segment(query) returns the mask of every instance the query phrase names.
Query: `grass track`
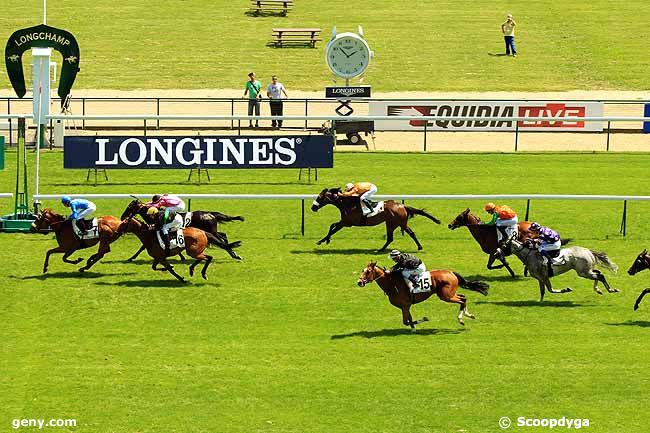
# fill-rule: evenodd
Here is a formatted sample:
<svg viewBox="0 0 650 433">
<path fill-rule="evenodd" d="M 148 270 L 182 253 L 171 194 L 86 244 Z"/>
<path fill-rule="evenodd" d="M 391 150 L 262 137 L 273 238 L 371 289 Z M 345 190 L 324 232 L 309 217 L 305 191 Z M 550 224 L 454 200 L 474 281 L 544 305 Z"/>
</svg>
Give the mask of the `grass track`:
<svg viewBox="0 0 650 433">
<path fill-rule="evenodd" d="M 336 215 L 333 208 L 307 215 L 307 237 L 300 237 L 298 203 L 207 201 L 193 205 L 247 216 L 247 221 L 226 226 L 231 239 L 242 239 L 243 263 L 231 262 L 221 250 L 211 250 L 217 259 L 209 271 L 209 283 L 195 277 L 189 286 L 180 287 L 166 275 L 150 271 L 148 259 L 129 265 L 121 262 L 138 247 L 134 237 L 120 239 L 106 258 L 84 277 L 54 255 L 47 277 L 40 274 L 44 251 L 54 244 L 50 236 L 1 234 L 0 331 L 5 343 L 0 347 L 0 426 L 7 431 L 13 418 L 77 418 L 79 432 L 497 432 L 500 416 L 590 418 L 590 432 L 646 432 L 643 410 L 650 404 L 647 373 L 649 305 L 634 313 L 631 306 L 641 288 L 647 286 L 647 273 L 631 278 L 624 273 L 638 251 L 650 242 L 644 231 L 650 204 L 631 203 L 628 239 L 617 236 L 622 203 L 533 201 L 533 215 L 581 245 L 607 251 L 623 272 L 608 278 L 624 292 L 600 297 L 591 291 L 591 283 L 571 275 L 558 277 L 556 285 L 573 285 L 575 293 L 547 296 L 548 302 L 540 307 L 535 281 L 528 279 L 509 280 L 500 271 L 485 271 L 484 258 L 466 231 L 453 232 L 417 217 L 412 224 L 426 249 L 420 254 L 430 267 L 452 268 L 465 276 L 482 276 L 493 286 L 487 299 L 469 292 L 470 310 L 478 316 L 463 329 L 455 321 L 456 308 L 434 300 L 414 307 L 414 317 L 430 317 L 415 336 L 403 329 L 399 311 L 390 306 L 375 284 L 361 290 L 354 285 L 360 270 L 372 257 L 387 265 L 385 256 L 372 251 L 383 243 L 381 228 L 343 230 L 328 248 L 313 245 Z M 111 183 L 95 187 L 78 184 L 84 173 L 63 170 L 61 153 L 44 153 L 41 192 L 146 192 L 172 190 L 195 192 L 272 193 L 312 192 L 356 178 L 374 178 L 382 193 L 556 193 L 645 194 L 642 179 L 646 176 L 650 155 L 600 154 L 411 155 L 389 154 L 336 154 L 335 169 L 323 170 L 316 186 L 295 183 L 295 170 L 214 171 L 215 184 L 208 186 L 185 185 L 183 171 L 110 171 Z M 478 209 L 480 202 L 415 202 L 448 223 L 466 204 Z M 100 200 L 100 210 L 118 214 L 123 204 Z M 0 172 L 0 191 L 12 189 L 11 171 Z M 398 236 L 394 246 L 413 252 L 411 240 Z M 178 264 L 179 273 L 187 276 L 187 265 Z M 16 155 L 10 152 L 7 165 L 12 168 Z"/>
<path fill-rule="evenodd" d="M 179 88 L 242 88 L 249 70 L 256 70 L 265 84 L 272 74 L 278 74 L 288 89 L 318 90 L 331 83 L 324 59 L 324 42 L 316 48 L 275 49 L 267 47 L 273 27 L 321 27 L 326 41 L 334 23 L 340 31 L 353 31 L 361 24 L 376 56 L 365 78 L 378 91 L 557 91 L 579 89 L 609 89 L 648 90 L 646 63 L 643 59 L 650 3 L 643 0 L 612 2 L 607 0 L 551 1 L 472 2 L 447 0 L 432 2 L 420 0 L 396 3 L 392 0 L 334 1 L 300 0 L 288 17 L 252 17 L 245 15 L 249 1 L 208 0 L 151 2 L 118 0 L 70 1 L 49 3 L 48 24 L 72 31 L 78 39 L 81 50 L 81 70 L 75 88 L 126 89 Z M 37 24 L 41 16 L 41 1 L 3 0 L 5 13 L 0 18 L 0 40 L 6 41 L 14 30 Z M 500 26 L 507 12 L 513 12 L 518 25 L 516 40 L 520 56 L 516 59 L 487 55 L 504 52 Z M 0 73 L 0 89 L 10 89 L 6 75 Z"/>
</svg>

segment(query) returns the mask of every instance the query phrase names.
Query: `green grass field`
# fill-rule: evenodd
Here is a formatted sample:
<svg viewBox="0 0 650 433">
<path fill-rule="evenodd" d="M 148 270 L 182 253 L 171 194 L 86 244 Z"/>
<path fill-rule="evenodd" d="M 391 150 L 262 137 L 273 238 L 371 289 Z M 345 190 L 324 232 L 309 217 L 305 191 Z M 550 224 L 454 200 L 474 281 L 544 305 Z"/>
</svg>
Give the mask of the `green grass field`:
<svg viewBox="0 0 650 433">
<path fill-rule="evenodd" d="M 254 69 L 266 84 L 272 74 L 278 74 L 288 89 L 319 90 L 332 81 L 324 61 L 324 47 L 334 24 L 341 31 L 355 31 L 360 23 L 376 56 L 367 73 L 365 82 L 373 85 L 376 91 L 529 91 L 534 90 L 611 89 L 648 90 L 647 63 L 642 59 L 647 47 L 647 17 L 650 13 L 650 3 L 643 0 L 616 2 L 602 0 L 489 2 L 485 1 L 408 1 L 380 0 L 347 2 L 343 0 L 299 0 L 287 17 L 274 16 L 254 17 L 245 15 L 250 0 L 191 1 L 170 0 L 161 2 L 114 0 L 79 1 L 49 2 L 48 24 L 70 30 L 78 39 L 81 50 L 81 70 L 74 88 L 125 89 L 180 88 L 242 88 L 248 72 Z M 4 0 L 0 26 L 0 40 L 7 41 L 13 30 L 41 23 L 41 1 Z M 275 49 L 267 47 L 273 27 L 314 27 L 322 28 L 324 41 L 316 49 L 302 48 Z M 504 52 L 500 26 L 507 12 L 512 12 L 518 24 L 516 42 L 520 54 L 517 59 L 487 55 Z M 0 74 L 0 89 L 10 89 L 6 74 Z"/>
<path fill-rule="evenodd" d="M 243 239 L 242 262 L 231 261 L 222 250 L 211 249 L 216 259 L 210 269 L 208 283 L 194 276 L 190 285 L 180 286 L 168 275 L 151 271 L 146 257 L 131 265 L 123 262 L 139 245 L 133 235 L 119 239 L 109 255 L 84 276 L 53 255 L 49 275 L 40 274 L 44 252 L 56 244 L 51 235 L 0 234 L 0 299 L 2 347 L 0 351 L 0 431 L 10 431 L 12 418 L 77 418 L 77 432 L 373 432 L 499 432 L 498 418 L 589 418 L 589 432 L 647 432 L 648 380 L 650 302 L 633 313 L 633 301 L 650 278 L 647 272 L 633 278 L 624 273 L 639 251 L 650 244 L 646 229 L 650 203 L 629 203 L 628 237 L 619 236 L 622 202 L 533 201 L 531 217 L 555 228 L 579 245 L 606 251 L 622 270 L 608 279 L 623 292 L 596 296 L 590 282 L 569 274 L 556 278 L 558 286 L 572 285 L 574 293 L 547 296 L 547 302 L 540 306 L 536 281 L 528 278 L 507 279 L 504 272 L 484 269 L 486 259 L 465 229 L 450 232 L 445 225 L 467 205 L 478 211 L 483 202 L 409 202 L 426 208 L 444 222 L 440 227 L 417 217 L 412 224 L 425 248 L 420 255 L 430 268 L 449 268 L 492 284 L 488 298 L 466 291 L 477 320 L 462 328 L 456 321 L 456 307 L 433 299 L 413 307 L 414 317 L 430 317 L 414 336 L 402 325 L 400 311 L 392 307 L 375 284 L 359 289 L 355 283 L 363 266 L 372 258 L 387 266 L 389 259 L 373 250 L 383 243 L 383 228 L 347 229 L 334 236 L 331 246 L 314 245 L 339 214 L 331 207 L 307 215 L 305 237 L 300 236 L 300 205 L 296 202 L 205 201 L 193 202 L 193 207 L 244 215 L 248 220 L 223 226 L 232 239 Z M 297 183 L 295 170 L 213 171 L 212 185 L 185 184 L 183 171 L 110 171 L 110 184 L 84 185 L 85 172 L 63 170 L 61 153 L 43 153 L 42 193 L 122 192 L 309 193 L 353 179 L 374 179 L 382 193 L 541 193 L 644 194 L 650 154 L 440 154 L 336 153 L 334 169 L 322 170 L 317 184 Z M 15 154 L 9 152 L 6 171 L 0 172 L 0 191 L 12 190 Z M 119 214 L 126 203 L 103 200 L 98 213 Z M 393 246 L 413 253 L 411 239 L 397 236 Z M 176 269 L 187 276 L 187 264 L 177 263 Z M 525 202 L 510 203 L 523 213 Z M 548 431 L 513 427 L 509 431 Z M 519 275 L 523 267 L 512 258 Z M 59 203 L 44 203 L 63 211 Z"/>
</svg>

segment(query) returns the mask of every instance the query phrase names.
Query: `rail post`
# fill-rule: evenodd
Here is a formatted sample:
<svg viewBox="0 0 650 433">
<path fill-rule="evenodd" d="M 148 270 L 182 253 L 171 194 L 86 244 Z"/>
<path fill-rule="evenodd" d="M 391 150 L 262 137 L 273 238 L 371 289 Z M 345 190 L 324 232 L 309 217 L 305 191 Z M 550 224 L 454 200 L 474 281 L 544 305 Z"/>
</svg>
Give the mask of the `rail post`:
<svg viewBox="0 0 650 433">
<path fill-rule="evenodd" d="M 86 99 L 84 98 L 82 98 L 82 114 L 84 117 L 86 114 Z M 85 116 L 84 119 L 82 119 L 82 129 L 85 129 Z"/>
<path fill-rule="evenodd" d="M 627 200 L 624 200 L 624 204 L 622 218 L 620 229 L 619 233 L 623 235 L 624 236 L 626 236 L 626 229 L 627 209 Z"/>
<path fill-rule="evenodd" d="M 308 116 L 308 99 L 305 99 L 305 116 Z M 308 121 L 309 120 L 305 119 L 304 126 L 304 127 L 305 132 L 308 128 Z"/>
<path fill-rule="evenodd" d="M 187 212 L 190 212 L 191 210 L 192 199 L 190 199 L 192 198 L 188 199 L 188 203 L 186 204 L 188 204 L 187 208 Z"/>
<path fill-rule="evenodd" d="M 305 200 L 303 199 L 301 199 L 301 235 L 304 236 L 305 234 Z"/>
<path fill-rule="evenodd" d="M 143 119 L 143 131 L 145 138 L 147 135 L 147 120 L 145 119 Z"/>
<path fill-rule="evenodd" d="M 8 119 L 9 129 L 9 146 L 12 146 L 13 142 L 12 139 L 12 134 L 13 130 L 12 125 L 12 119 Z M 11 114 L 11 107 L 10 98 L 7 98 L 7 114 Z"/>
<path fill-rule="evenodd" d="M 160 116 L 160 99 L 158 96 L 156 99 L 156 112 L 157 116 Z M 160 120 L 158 117 L 156 120 L 156 129 L 160 130 Z"/>
<path fill-rule="evenodd" d="M 426 152 L 427 152 L 427 129 L 428 121 L 425 121 L 424 124 L 424 132 L 423 147 L 423 151 Z"/>
<path fill-rule="evenodd" d="M 235 102 L 233 97 L 231 100 L 231 116 L 234 116 L 234 104 Z M 231 129 L 234 129 L 234 121 L 235 120 L 231 119 Z"/>
<path fill-rule="evenodd" d="M 525 221 L 527 221 L 529 220 L 530 206 L 530 199 L 527 199 L 526 212 L 525 217 Z"/>
<path fill-rule="evenodd" d="M 519 121 L 516 121 L 515 132 L 515 144 L 514 151 L 517 152 L 518 150 L 518 139 L 519 125 Z"/>
<path fill-rule="evenodd" d="M 608 121 L 607 132 L 606 150 L 607 151 L 611 150 L 610 149 L 610 133 L 611 125 L 611 121 L 612 120 Z"/>
</svg>

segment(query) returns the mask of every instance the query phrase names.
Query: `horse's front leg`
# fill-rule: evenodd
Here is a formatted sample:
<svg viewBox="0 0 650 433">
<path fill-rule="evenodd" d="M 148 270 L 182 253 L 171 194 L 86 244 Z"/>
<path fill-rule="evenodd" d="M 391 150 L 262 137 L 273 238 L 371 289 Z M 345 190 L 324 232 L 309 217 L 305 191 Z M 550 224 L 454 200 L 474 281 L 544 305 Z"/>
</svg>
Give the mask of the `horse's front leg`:
<svg viewBox="0 0 650 433">
<path fill-rule="evenodd" d="M 568 287 L 564 288 L 560 290 L 553 289 L 552 284 L 549 278 L 546 278 L 545 285 L 546 285 L 546 289 L 551 293 L 557 294 L 561 293 L 565 293 L 572 292 L 572 288 Z"/>
<path fill-rule="evenodd" d="M 72 251 L 66 252 L 62 258 L 62 259 L 65 263 L 76 264 L 81 263 L 79 262 L 83 261 L 83 258 L 78 258 L 73 260 L 69 260 L 68 257 L 72 255 L 76 250 Z"/>
<path fill-rule="evenodd" d="M 145 249 L 145 246 L 143 245 L 141 245 L 140 249 L 132 256 L 128 259 L 127 258 L 127 262 L 131 262 L 135 260 Z"/>
<path fill-rule="evenodd" d="M 317 242 L 318 245 L 322 244 L 322 242 L 327 242 L 325 243 L 329 245 L 331 236 L 340 230 L 343 226 L 341 221 L 336 222 L 331 224 L 327 235 L 322 239 Z"/>
<path fill-rule="evenodd" d="M 411 332 L 415 333 L 416 332 L 416 328 L 415 327 L 416 323 L 413 322 L 411 313 L 410 312 L 410 305 L 406 305 L 401 307 L 402 314 L 403 318 L 403 324 L 406 326 L 410 326 L 411 330 Z"/>
<path fill-rule="evenodd" d="M 48 250 L 46 253 L 43 269 L 43 273 L 46 273 L 48 269 L 49 263 L 49 258 L 51 254 L 56 253 L 64 253 L 65 249 L 61 246 L 60 245 L 55 248 Z"/>
<path fill-rule="evenodd" d="M 110 252 L 110 243 L 105 241 L 100 243 L 97 253 L 91 256 L 88 260 L 85 266 L 79 269 L 80 272 L 83 272 L 89 269 L 109 252 Z"/>
<path fill-rule="evenodd" d="M 619 289 L 615 288 L 611 288 L 603 273 L 598 270 L 594 270 L 593 272 L 596 273 L 598 281 L 601 281 L 609 293 L 615 293 L 620 291 Z"/>
<path fill-rule="evenodd" d="M 644 296 L 650 293 L 650 286 L 649 288 L 645 288 L 641 293 L 637 299 L 634 305 L 634 309 L 635 311 L 638 309 L 641 302 Z"/>
</svg>

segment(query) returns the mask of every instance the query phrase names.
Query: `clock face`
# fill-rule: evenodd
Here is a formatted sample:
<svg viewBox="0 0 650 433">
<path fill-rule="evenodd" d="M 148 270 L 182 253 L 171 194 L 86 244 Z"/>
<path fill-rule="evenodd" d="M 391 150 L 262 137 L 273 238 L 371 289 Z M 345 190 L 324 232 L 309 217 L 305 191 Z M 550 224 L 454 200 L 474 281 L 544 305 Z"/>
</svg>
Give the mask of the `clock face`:
<svg viewBox="0 0 650 433">
<path fill-rule="evenodd" d="M 343 78 L 352 78 L 362 74 L 369 65 L 370 57 L 370 50 L 364 39 L 357 35 L 349 33 L 339 35 L 327 45 L 326 56 L 328 66 L 333 73 Z"/>
</svg>

